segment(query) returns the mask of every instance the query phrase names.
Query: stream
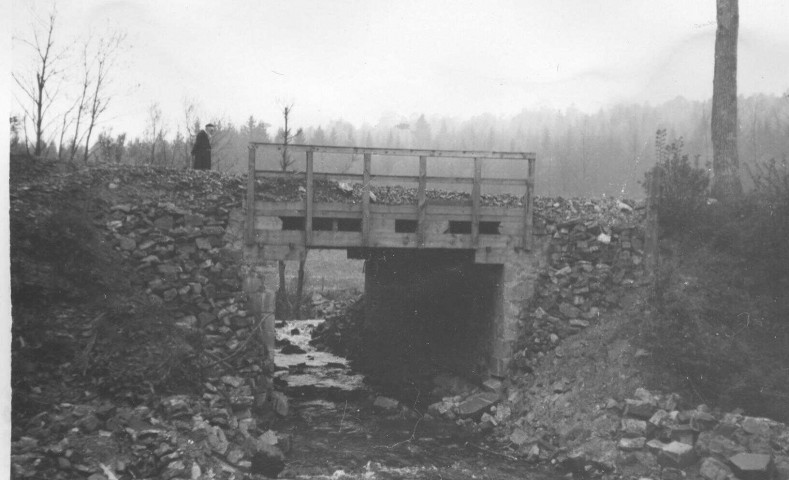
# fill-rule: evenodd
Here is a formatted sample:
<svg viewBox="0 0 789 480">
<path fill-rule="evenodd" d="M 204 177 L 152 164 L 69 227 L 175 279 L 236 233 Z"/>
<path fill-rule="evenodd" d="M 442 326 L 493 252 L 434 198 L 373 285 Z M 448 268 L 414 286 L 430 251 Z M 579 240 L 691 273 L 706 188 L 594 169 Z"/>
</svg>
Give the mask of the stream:
<svg viewBox="0 0 789 480">
<path fill-rule="evenodd" d="M 446 420 L 423 421 L 420 409 L 402 408 L 385 409 L 373 407 L 373 403 L 378 396 L 365 381 L 364 376 L 354 371 L 347 359 L 325 352 L 316 351 L 309 343 L 312 330 L 323 320 L 296 320 L 278 324 L 277 335 L 280 344 L 286 339 L 290 345 L 287 349 L 294 352 L 300 349 L 305 353 L 282 354 L 282 345 L 276 350 L 277 378 L 288 386 L 284 389 L 290 400 L 290 414 L 277 427 L 278 432 L 290 436 L 290 448 L 285 469 L 279 478 L 354 479 L 553 479 L 561 475 L 495 453 L 495 446 L 486 445 L 483 437 L 471 433 Z"/>
</svg>

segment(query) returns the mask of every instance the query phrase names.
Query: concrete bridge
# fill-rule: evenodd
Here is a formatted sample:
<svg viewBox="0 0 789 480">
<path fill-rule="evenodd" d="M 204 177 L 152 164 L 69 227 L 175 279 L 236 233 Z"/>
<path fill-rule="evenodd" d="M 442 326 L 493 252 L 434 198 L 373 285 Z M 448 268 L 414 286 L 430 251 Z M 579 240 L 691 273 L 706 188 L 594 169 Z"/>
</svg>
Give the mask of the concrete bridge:
<svg viewBox="0 0 789 480">
<path fill-rule="evenodd" d="M 249 172 L 245 212 L 245 241 L 258 260 L 303 261 L 309 249 L 345 249 L 349 258 L 365 259 L 365 330 L 370 341 L 383 351 L 393 345 L 392 338 L 409 334 L 418 336 L 428 347 L 484 364 L 490 374 L 505 375 L 526 302 L 531 296 L 541 257 L 535 253 L 532 230 L 535 153 L 395 149 L 290 145 L 252 143 L 249 150 Z M 486 166 L 499 162 L 511 163 L 507 170 L 521 173 L 517 178 L 497 178 L 482 175 Z M 259 186 L 260 182 L 289 182 L 291 191 L 273 199 Z M 410 185 L 414 186 L 402 199 L 381 198 L 382 186 Z M 382 174 L 387 164 L 397 163 L 399 167 L 413 161 L 414 176 Z M 326 179 L 343 183 L 347 197 L 326 195 Z M 516 190 L 503 202 L 483 193 L 483 188 Z M 444 199 L 428 186 L 440 185 L 439 191 L 463 191 Z M 282 160 L 301 170 L 297 173 L 280 171 Z M 347 173 L 356 162 L 361 171 Z M 351 192 L 353 183 L 361 185 L 361 191 Z M 439 170 L 450 175 L 428 175 Z"/>
</svg>

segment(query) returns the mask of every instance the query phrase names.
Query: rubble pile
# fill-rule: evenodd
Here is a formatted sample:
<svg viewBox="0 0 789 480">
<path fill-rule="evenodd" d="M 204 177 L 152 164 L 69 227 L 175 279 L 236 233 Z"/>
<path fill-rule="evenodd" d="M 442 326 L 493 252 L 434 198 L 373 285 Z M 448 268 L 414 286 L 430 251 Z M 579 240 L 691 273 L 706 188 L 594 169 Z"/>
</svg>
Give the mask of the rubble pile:
<svg viewBox="0 0 789 480">
<path fill-rule="evenodd" d="M 560 340 L 590 326 L 605 310 L 618 307 L 622 292 L 644 279 L 643 210 L 617 199 L 582 200 L 538 198 L 536 202 L 537 235 L 547 239 L 549 267 L 541 275 L 532 301 L 530 314 L 524 320 L 524 332 L 516 348 L 514 366 L 529 371 L 537 359 L 557 346 Z"/>
<path fill-rule="evenodd" d="M 247 309 L 241 286 L 241 254 L 235 242 L 240 238 L 241 201 L 245 186 L 241 178 L 210 172 L 177 171 L 151 168 L 101 167 L 33 179 L 12 189 L 12 213 L 52 215 L 54 198 L 72 202 L 77 195 L 91 198 L 90 215 L 103 247 L 114 252 L 112 269 L 128 275 L 128 305 L 87 319 L 82 315 L 61 322 L 75 331 L 64 333 L 81 346 L 77 363 L 62 359 L 53 371 L 69 374 L 59 381 L 90 381 L 86 388 L 112 393 L 119 403 L 107 404 L 90 391 L 14 425 L 12 464 L 15 478 L 72 478 L 80 475 L 91 479 L 142 478 L 229 478 L 248 473 L 275 476 L 283 467 L 282 440 L 270 429 L 274 420 L 288 414 L 287 397 L 273 389 L 271 376 L 275 367 L 266 358 L 260 322 Z M 162 393 L 181 387 L 203 392 L 202 396 L 186 395 L 162 397 Z M 41 386 L 26 382 L 31 394 L 44 398 Z M 44 372 L 30 366 L 40 380 Z M 177 383 L 178 377 L 186 377 L 187 386 Z M 157 323 L 148 316 L 164 317 Z"/>
<path fill-rule="evenodd" d="M 537 454 L 561 464 L 573 471 L 588 474 L 594 471 L 632 475 L 649 476 L 662 472 L 663 478 L 685 478 L 684 470 L 696 473 L 709 480 L 758 479 L 789 479 L 789 426 L 766 418 L 744 416 L 737 412 L 726 413 L 712 410 L 705 405 L 700 405 L 694 409 L 678 409 L 677 395 L 657 395 L 639 387 L 633 397 L 620 402 L 611 400 L 601 408 L 589 427 L 580 425 L 567 440 L 567 449 L 544 452 L 540 448 Z M 520 449 L 531 451 L 534 440 L 515 431 L 512 438 L 523 441 L 516 443 Z"/>
<path fill-rule="evenodd" d="M 267 428 L 248 408 L 227 405 L 225 396 L 210 387 L 201 399 L 186 395 L 164 397 L 153 405 L 120 406 L 97 399 L 80 404 L 62 403 L 28 420 L 25 425 L 16 425 L 11 458 L 13 478 L 46 478 L 53 479 L 86 478 L 93 480 L 111 480 L 119 478 L 206 478 L 229 479 L 252 473 L 252 478 L 274 478 L 284 467 L 284 455 L 290 448 L 290 439 Z M 228 388 L 243 388 L 244 378 L 227 376 L 220 380 Z"/>
<path fill-rule="evenodd" d="M 634 397 L 618 401 L 610 398 L 607 403 L 598 405 L 590 417 L 567 426 L 562 432 L 554 432 L 550 425 L 534 427 L 541 422 L 533 412 L 524 416 L 516 416 L 510 406 L 516 404 L 521 393 L 516 390 L 507 391 L 499 380 L 490 379 L 480 389 L 473 386 L 453 392 L 464 394 L 444 397 L 441 401 L 430 405 L 425 418 L 451 420 L 472 431 L 493 432 L 499 440 L 498 453 L 524 458 L 535 463 L 548 463 L 585 478 L 603 475 L 632 478 L 686 478 L 688 474 L 697 474 L 708 480 L 789 480 L 789 426 L 769 419 L 745 416 L 738 412 L 713 411 L 705 405 L 690 409 L 680 408 L 681 400 L 676 394 L 658 395 L 641 388 L 636 390 Z M 553 388 L 554 396 L 544 398 L 544 402 L 557 403 L 570 388 L 567 382 L 557 381 Z"/>
</svg>

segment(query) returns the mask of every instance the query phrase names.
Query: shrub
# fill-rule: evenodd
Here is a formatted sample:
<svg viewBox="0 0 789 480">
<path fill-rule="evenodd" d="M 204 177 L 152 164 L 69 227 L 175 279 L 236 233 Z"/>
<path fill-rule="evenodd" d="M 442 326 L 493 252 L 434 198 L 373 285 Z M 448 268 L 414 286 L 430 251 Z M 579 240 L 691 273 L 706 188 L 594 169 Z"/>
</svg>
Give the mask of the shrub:
<svg viewBox="0 0 789 480">
<path fill-rule="evenodd" d="M 773 160 L 747 167 L 754 184 L 754 189 L 746 198 L 748 212 L 743 217 L 742 231 L 746 234 L 742 247 L 744 256 L 757 265 L 764 274 L 764 279 L 777 292 L 785 292 L 785 282 L 789 279 L 789 164 L 785 156 L 781 162 Z"/>
<path fill-rule="evenodd" d="M 675 141 L 667 143 L 665 129 L 658 129 L 655 142 L 657 161 L 656 165 L 645 174 L 645 179 L 642 184 L 649 196 L 654 181 L 657 185 L 658 191 L 657 195 L 659 224 L 667 234 L 673 234 L 685 231 L 689 227 L 695 224 L 701 211 L 706 203 L 709 176 L 705 169 L 691 165 L 687 154 L 683 154 L 683 141 L 681 137 Z"/>
<path fill-rule="evenodd" d="M 696 280 L 679 274 L 676 265 L 666 265 L 661 270 L 656 288 L 656 298 L 652 300 L 656 309 L 645 323 L 643 334 L 644 346 L 652 351 L 657 365 L 679 375 L 687 388 L 705 403 L 717 399 L 723 392 L 728 379 L 742 368 L 744 358 L 737 340 L 729 335 L 720 318 L 714 318 L 710 313 L 714 306 Z"/>
</svg>

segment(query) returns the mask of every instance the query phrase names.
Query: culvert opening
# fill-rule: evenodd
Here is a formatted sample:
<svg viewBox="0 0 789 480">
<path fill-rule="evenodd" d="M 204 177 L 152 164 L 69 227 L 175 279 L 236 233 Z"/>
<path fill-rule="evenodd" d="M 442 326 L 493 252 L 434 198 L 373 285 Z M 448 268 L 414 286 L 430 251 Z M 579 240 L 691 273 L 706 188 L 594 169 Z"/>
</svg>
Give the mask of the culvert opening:
<svg viewBox="0 0 789 480">
<path fill-rule="evenodd" d="M 447 371 L 466 376 L 483 376 L 487 373 L 496 316 L 501 314 L 500 283 L 502 269 L 500 265 L 475 264 L 469 252 L 403 252 L 390 251 L 367 259 L 365 283 L 365 335 L 369 349 L 367 361 L 371 370 L 379 376 L 383 375 L 394 381 L 413 381 Z"/>
</svg>

